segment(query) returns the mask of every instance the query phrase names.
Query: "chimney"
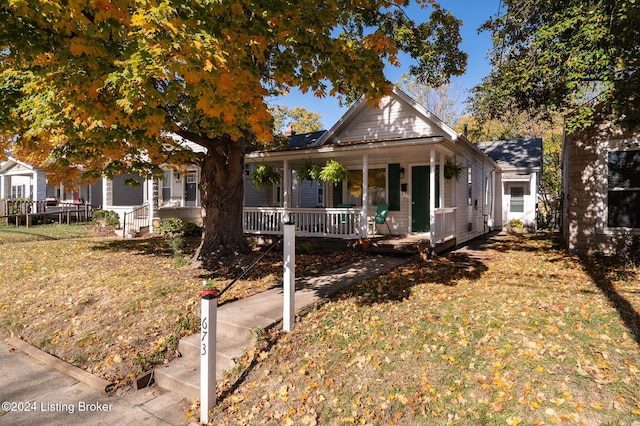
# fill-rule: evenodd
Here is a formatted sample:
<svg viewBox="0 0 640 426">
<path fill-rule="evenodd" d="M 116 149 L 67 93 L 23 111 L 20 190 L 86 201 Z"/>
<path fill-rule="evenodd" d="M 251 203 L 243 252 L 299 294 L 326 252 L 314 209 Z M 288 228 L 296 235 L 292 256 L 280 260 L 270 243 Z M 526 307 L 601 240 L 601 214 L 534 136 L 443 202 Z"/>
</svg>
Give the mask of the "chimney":
<svg viewBox="0 0 640 426">
<path fill-rule="evenodd" d="M 288 137 L 296 134 L 295 129 L 294 131 L 291 124 L 289 124 L 289 125 L 286 129 L 284 134 Z"/>
</svg>

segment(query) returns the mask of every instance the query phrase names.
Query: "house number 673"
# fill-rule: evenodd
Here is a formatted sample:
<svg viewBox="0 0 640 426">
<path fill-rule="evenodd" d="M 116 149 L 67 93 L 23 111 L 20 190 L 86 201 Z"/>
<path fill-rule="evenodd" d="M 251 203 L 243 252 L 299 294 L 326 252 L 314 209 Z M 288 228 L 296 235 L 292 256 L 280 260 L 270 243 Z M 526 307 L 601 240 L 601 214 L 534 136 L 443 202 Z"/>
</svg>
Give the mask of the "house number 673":
<svg viewBox="0 0 640 426">
<path fill-rule="evenodd" d="M 206 337 L 208 333 L 208 320 L 206 316 L 203 316 L 202 320 L 201 321 L 201 334 L 202 348 L 201 355 L 203 356 L 207 354 L 207 347 L 205 341 Z"/>
</svg>

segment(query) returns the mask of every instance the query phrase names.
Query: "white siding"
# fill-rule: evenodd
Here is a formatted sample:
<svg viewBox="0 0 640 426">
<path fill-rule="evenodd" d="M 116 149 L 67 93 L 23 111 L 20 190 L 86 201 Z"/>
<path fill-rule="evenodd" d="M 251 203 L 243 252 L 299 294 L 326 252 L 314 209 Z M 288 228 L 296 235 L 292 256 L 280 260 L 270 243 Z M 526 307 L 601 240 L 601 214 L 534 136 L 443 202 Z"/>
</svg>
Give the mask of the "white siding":
<svg viewBox="0 0 640 426">
<path fill-rule="evenodd" d="M 383 98 L 381 108 L 367 108 L 363 114 L 358 119 L 354 121 L 352 126 L 346 128 L 336 135 L 336 140 L 340 142 L 346 142 L 366 140 L 421 137 L 426 136 L 442 135 L 443 131 L 431 123 L 417 116 L 413 108 L 400 100 L 392 97 Z"/>
<path fill-rule="evenodd" d="M 460 180 L 456 183 L 457 211 L 456 222 L 457 230 L 456 235 L 457 243 L 459 244 L 477 237 L 488 231 L 485 225 L 485 219 L 490 213 L 490 206 L 485 204 L 485 176 L 491 172 L 490 162 L 485 162 L 479 157 L 469 158 L 458 157 L 457 162 L 460 164 L 464 164 L 471 168 L 472 185 L 471 204 L 469 204 L 468 191 L 468 173 L 466 170 L 461 173 Z"/>
</svg>

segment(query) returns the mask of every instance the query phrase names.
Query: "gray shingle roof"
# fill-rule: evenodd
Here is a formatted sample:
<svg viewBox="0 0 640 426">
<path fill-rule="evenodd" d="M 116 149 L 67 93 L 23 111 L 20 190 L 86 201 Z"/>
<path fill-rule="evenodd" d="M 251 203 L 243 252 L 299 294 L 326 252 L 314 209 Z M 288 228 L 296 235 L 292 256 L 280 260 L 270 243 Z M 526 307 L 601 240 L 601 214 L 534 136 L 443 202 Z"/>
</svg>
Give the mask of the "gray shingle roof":
<svg viewBox="0 0 640 426">
<path fill-rule="evenodd" d="M 314 132 L 302 134 L 296 134 L 289 136 L 289 149 L 298 148 L 302 148 L 307 147 L 314 143 L 328 131 L 322 130 Z"/>
<path fill-rule="evenodd" d="M 495 141 L 478 143 L 477 147 L 504 168 L 513 168 L 530 169 L 541 168 L 542 164 L 542 138 L 534 138 L 525 140 L 511 140 Z"/>
</svg>

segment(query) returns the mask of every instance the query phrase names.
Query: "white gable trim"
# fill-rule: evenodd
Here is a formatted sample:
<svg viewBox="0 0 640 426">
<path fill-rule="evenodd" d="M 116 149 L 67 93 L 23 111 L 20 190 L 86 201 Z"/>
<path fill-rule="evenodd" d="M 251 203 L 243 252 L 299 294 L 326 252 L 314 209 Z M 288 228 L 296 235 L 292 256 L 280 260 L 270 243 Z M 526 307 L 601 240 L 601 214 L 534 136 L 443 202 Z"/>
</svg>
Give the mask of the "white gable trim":
<svg viewBox="0 0 640 426">
<path fill-rule="evenodd" d="M 36 168 L 28 164 L 11 157 L 9 157 L 7 161 L 0 165 L 0 174 L 12 174 L 11 170 L 18 165 L 22 166 L 30 171 L 36 171 Z M 19 170 L 21 171 L 15 173 L 23 174 L 26 172 L 23 170 Z"/>
<path fill-rule="evenodd" d="M 383 106 L 390 105 L 390 100 L 395 100 L 411 108 L 417 117 L 440 131 L 438 135 L 452 141 L 458 140 L 460 135 L 434 115 L 428 111 L 399 89 L 394 87 L 392 93 L 388 96 L 382 98 L 380 102 Z M 370 111 L 370 108 L 365 97 L 361 97 L 328 132 L 323 135 L 313 146 L 321 146 L 331 141 L 335 141 L 336 136 L 354 126 L 363 115 Z M 437 135 L 413 135 L 413 137 L 426 136 L 435 136 Z"/>
</svg>

